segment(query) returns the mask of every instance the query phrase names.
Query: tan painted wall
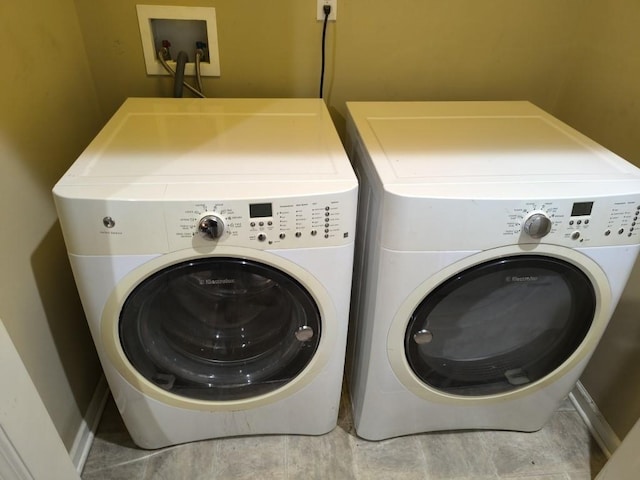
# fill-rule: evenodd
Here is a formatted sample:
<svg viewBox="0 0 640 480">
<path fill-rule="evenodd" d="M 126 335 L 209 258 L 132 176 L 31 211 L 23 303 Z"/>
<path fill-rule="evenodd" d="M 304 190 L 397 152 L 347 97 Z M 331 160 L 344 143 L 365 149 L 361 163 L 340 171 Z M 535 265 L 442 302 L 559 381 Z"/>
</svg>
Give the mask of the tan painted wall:
<svg viewBox="0 0 640 480">
<path fill-rule="evenodd" d="M 640 56 L 637 51 L 640 44 L 640 3 L 636 0 L 607 0 L 589 3 L 588 22 L 584 30 L 588 41 L 568 79 L 567 87 L 559 97 L 557 114 L 583 132 L 640 167 Z M 637 262 L 630 281 L 607 332 L 581 380 L 620 439 L 626 435 L 640 416 L 640 262 Z"/>
<path fill-rule="evenodd" d="M 75 158 L 99 126 L 100 117 L 75 10 L 72 0 L 29 0 L 15 2 L 6 0 L 0 4 L 0 43 L 3 47 L 3 67 L 0 76 L 0 202 L 2 208 L 0 234 L 0 315 L 67 448 L 71 446 L 100 374 L 99 366 L 80 306 L 68 263 L 50 191 L 54 183 Z M 12 388 L 5 383 L 1 388 Z"/>
<path fill-rule="evenodd" d="M 329 25 L 326 96 L 337 124 L 342 129 L 345 100 L 365 99 L 529 99 L 547 108 L 553 107 L 562 88 L 572 61 L 580 47 L 581 0 L 487 0 L 480 2 L 469 0 L 345 0 L 338 3 L 338 22 Z M 207 95 L 224 97 L 279 96 L 316 96 L 319 90 L 321 23 L 315 20 L 315 0 L 277 0 L 266 2 L 251 0 L 160 0 L 146 3 L 216 7 L 221 67 L 221 78 L 205 78 L 204 87 Z M 143 59 L 135 7 L 142 0 L 76 1 L 99 97 L 105 113 L 110 115 L 127 96 L 170 95 L 171 81 L 146 75 Z"/>
</svg>

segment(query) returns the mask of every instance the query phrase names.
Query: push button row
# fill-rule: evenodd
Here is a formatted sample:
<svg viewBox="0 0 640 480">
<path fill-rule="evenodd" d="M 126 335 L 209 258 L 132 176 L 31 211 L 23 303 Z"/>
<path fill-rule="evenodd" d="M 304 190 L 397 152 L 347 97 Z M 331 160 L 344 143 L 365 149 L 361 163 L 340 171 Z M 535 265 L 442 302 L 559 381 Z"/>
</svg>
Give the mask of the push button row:
<svg viewBox="0 0 640 480">
<path fill-rule="evenodd" d="M 257 237 L 258 241 L 264 242 L 267 238 L 266 234 L 262 233 L 260 233 Z M 280 233 L 278 236 L 279 239 L 283 240 L 288 236 L 284 233 Z M 329 230 L 325 228 L 324 233 L 324 238 L 329 238 Z M 319 232 L 316 230 L 312 230 L 310 233 L 311 236 L 317 236 Z M 297 238 L 299 238 L 302 236 L 302 232 L 298 231 L 293 235 Z"/>
<path fill-rule="evenodd" d="M 580 220 L 571 220 L 569 221 L 569 225 L 573 225 L 575 224 L 580 225 L 583 223 L 586 225 L 588 225 L 590 221 L 589 219 L 585 219 L 584 221 L 579 219 Z"/>
</svg>

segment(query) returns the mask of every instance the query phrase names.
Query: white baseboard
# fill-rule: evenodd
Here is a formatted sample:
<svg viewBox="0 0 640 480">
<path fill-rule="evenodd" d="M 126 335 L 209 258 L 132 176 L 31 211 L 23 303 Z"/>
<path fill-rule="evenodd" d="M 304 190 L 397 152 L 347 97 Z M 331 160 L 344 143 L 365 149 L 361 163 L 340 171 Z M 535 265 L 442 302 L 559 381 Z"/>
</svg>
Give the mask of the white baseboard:
<svg viewBox="0 0 640 480">
<path fill-rule="evenodd" d="M 608 423 L 583 385 L 579 381 L 576 386 L 572 391 L 569 396 L 576 409 L 586 424 L 594 438 L 608 459 L 619 446 L 621 441 Z"/>
<path fill-rule="evenodd" d="M 98 383 L 86 412 L 77 433 L 69 454 L 74 465 L 79 474 L 82 472 L 90 449 L 94 439 L 96 430 L 109 395 L 109 389 L 105 377 L 102 376 Z"/>
</svg>

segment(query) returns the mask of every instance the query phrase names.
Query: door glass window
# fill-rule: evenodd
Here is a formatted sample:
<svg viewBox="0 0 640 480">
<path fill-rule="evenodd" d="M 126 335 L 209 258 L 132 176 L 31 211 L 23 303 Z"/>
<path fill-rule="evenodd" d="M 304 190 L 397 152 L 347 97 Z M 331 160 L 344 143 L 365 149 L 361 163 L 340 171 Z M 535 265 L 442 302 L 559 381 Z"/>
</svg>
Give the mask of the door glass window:
<svg viewBox="0 0 640 480">
<path fill-rule="evenodd" d="M 405 350 L 408 362 L 415 374 L 426 384 L 449 393 L 468 396 L 493 394 L 509 391 L 529 384 L 547 375 L 561 365 L 577 348 L 585 337 L 594 318 L 596 302 L 593 286 L 585 274 L 575 266 L 556 258 L 530 255 L 517 256 L 490 261 L 470 268 L 447 280 L 425 297 L 413 313 L 408 325 L 405 337 Z"/>
<path fill-rule="evenodd" d="M 321 323 L 318 307 L 308 291 L 292 277 L 273 267 L 250 260 L 227 257 L 202 259 L 177 264 L 156 273 L 137 286 L 127 299 L 121 311 L 119 329 L 121 343 L 127 357 L 137 371 L 154 384 L 168 391 L 191 398 L 220 401 L 242 399 L 276 390 L 294 378 L 308 365 L 316 351 L 321 335 Z"/>
</svg>

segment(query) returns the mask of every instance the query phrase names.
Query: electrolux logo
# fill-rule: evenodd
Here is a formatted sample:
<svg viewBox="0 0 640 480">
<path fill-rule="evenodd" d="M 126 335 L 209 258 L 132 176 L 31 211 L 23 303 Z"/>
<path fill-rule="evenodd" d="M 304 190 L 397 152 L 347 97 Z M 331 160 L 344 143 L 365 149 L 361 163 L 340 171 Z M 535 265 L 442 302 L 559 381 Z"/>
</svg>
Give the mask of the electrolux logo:
<svg viewBox="0 0 640 480">
<path fill-rule="evenodd" d="M 204 279 L 206 280 L 201 280 L 199 281 L 200 285 L 217 285 L 234 284 L 236 280 L 234 279 Z"/>
<path fill-rule="evenodd" d="M 539 280 L 539 276 L 527 276 L 529 275 L 521 276 L 514 276 L 516 275 L 512 276 L 506 277 L 506 282 L 511 283 L 519 283 L 532 282 L 536 282 Z"/>
</svg>

